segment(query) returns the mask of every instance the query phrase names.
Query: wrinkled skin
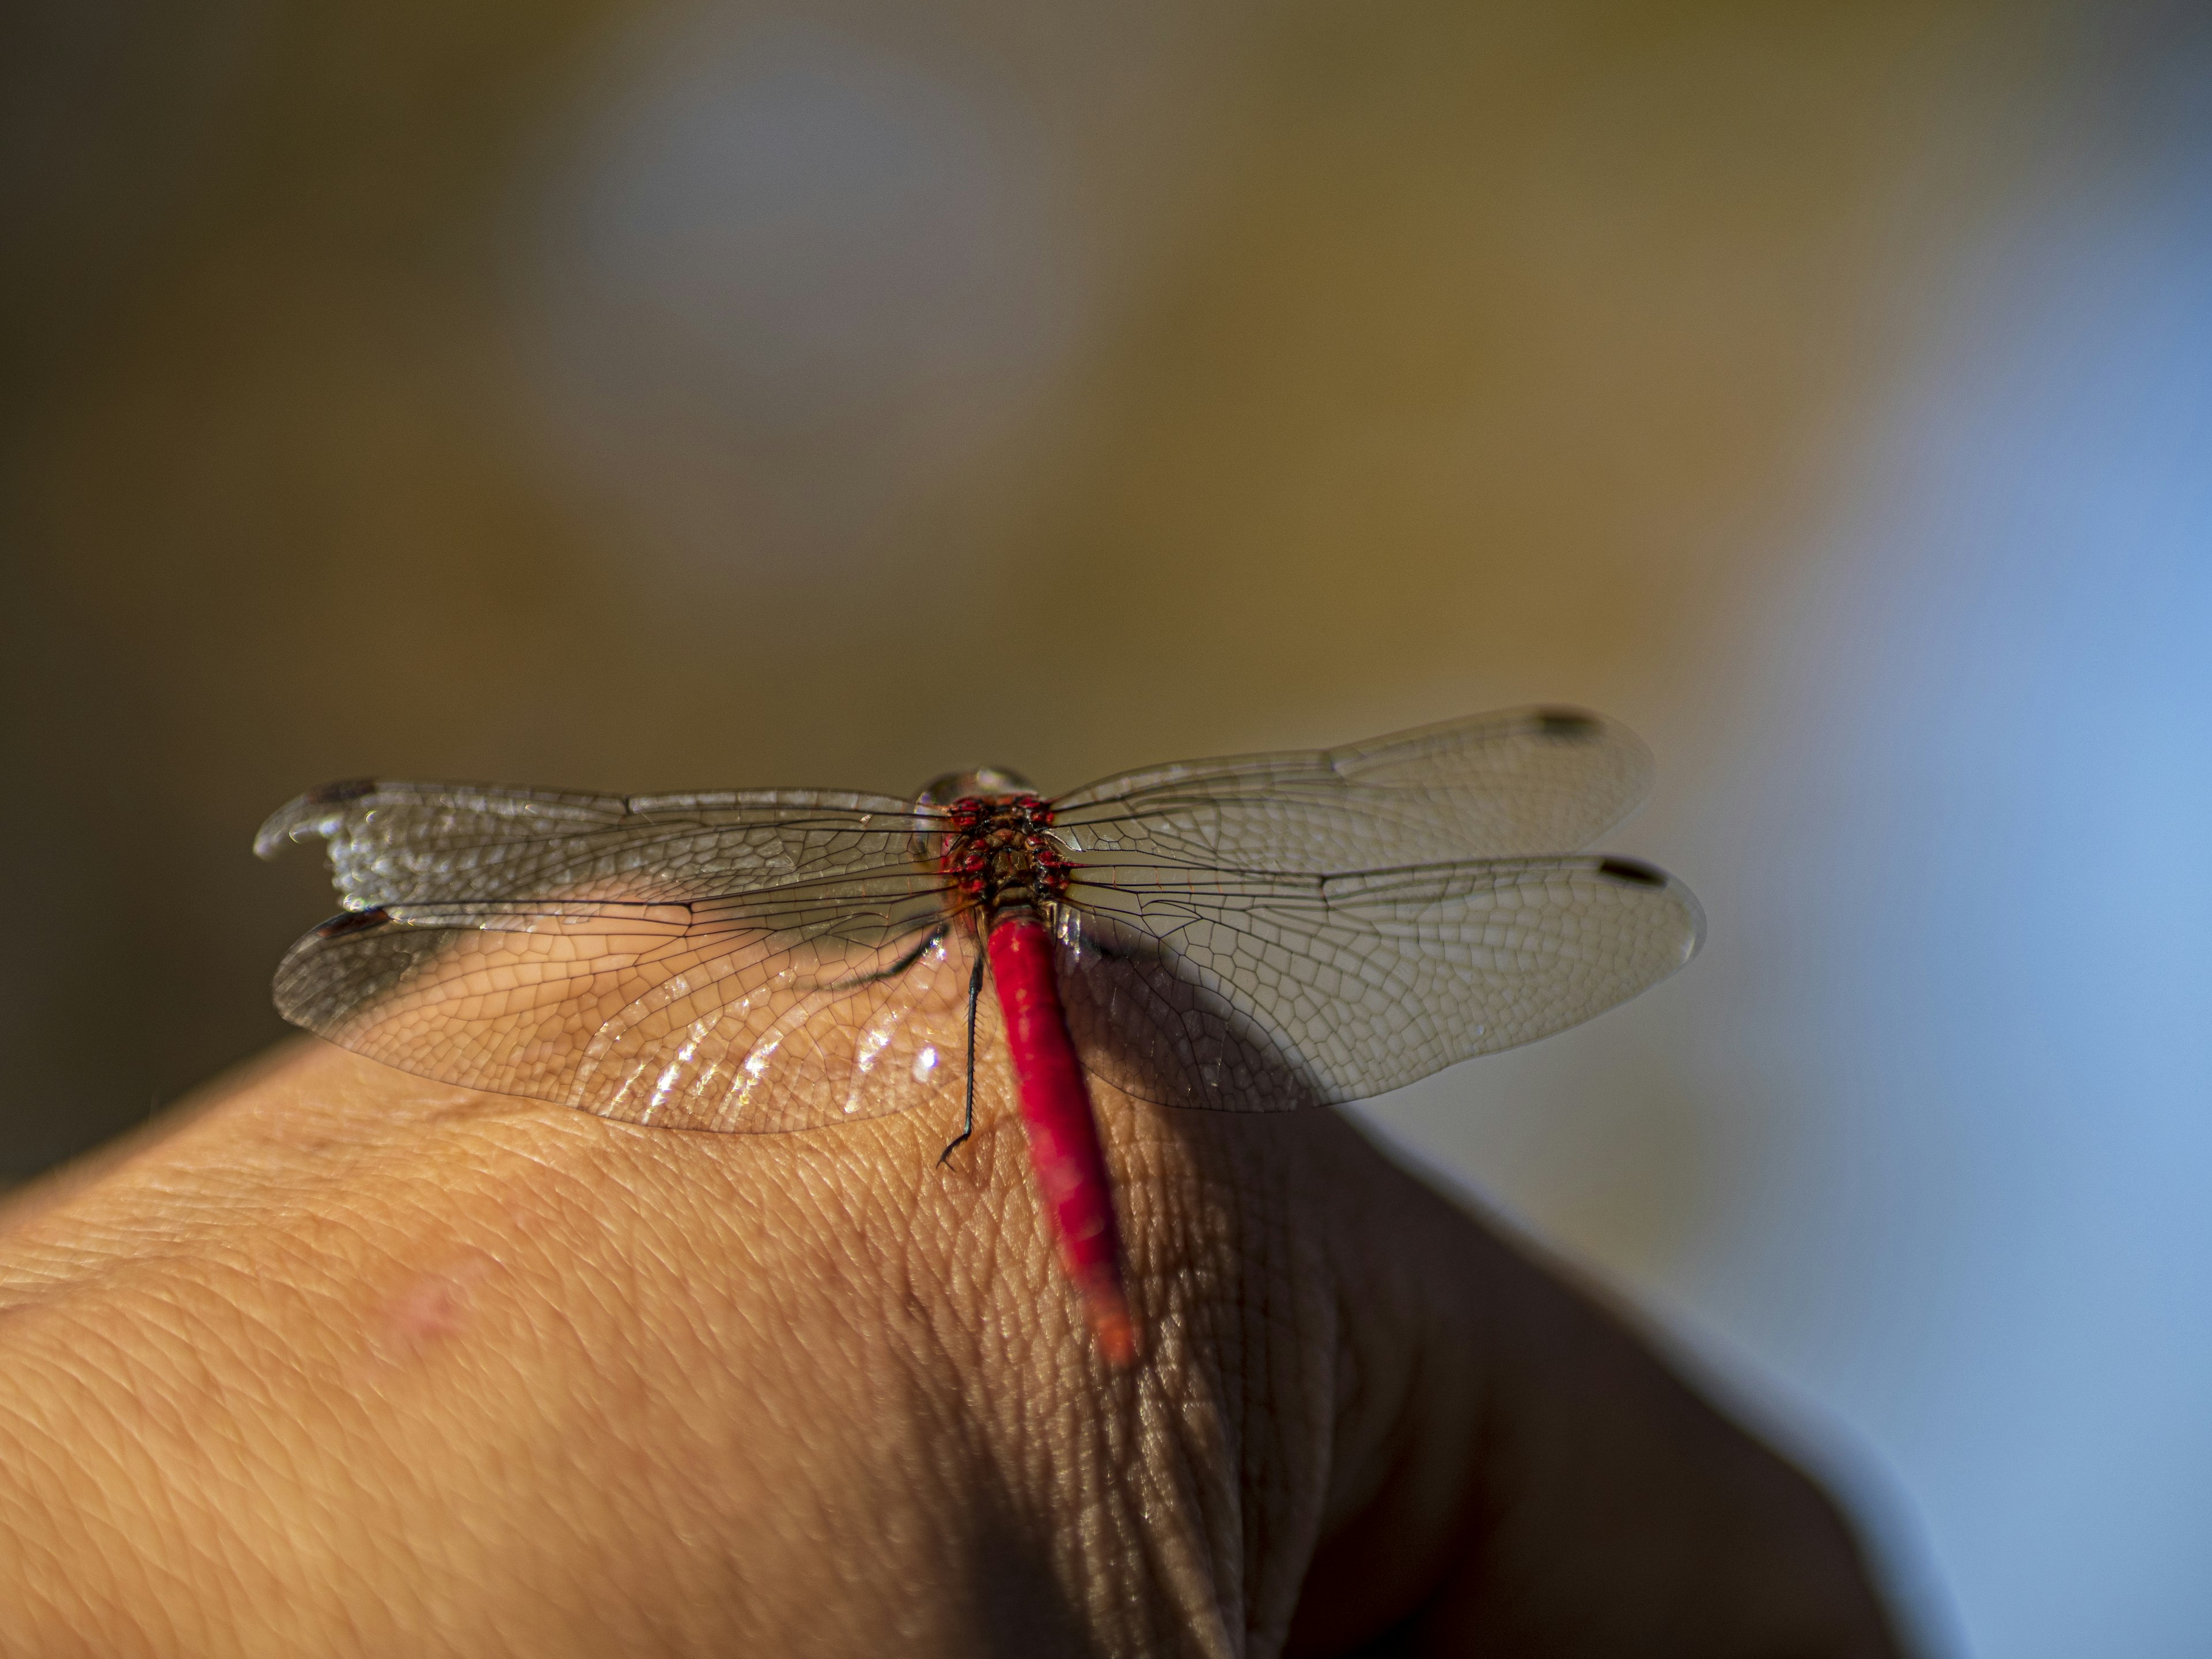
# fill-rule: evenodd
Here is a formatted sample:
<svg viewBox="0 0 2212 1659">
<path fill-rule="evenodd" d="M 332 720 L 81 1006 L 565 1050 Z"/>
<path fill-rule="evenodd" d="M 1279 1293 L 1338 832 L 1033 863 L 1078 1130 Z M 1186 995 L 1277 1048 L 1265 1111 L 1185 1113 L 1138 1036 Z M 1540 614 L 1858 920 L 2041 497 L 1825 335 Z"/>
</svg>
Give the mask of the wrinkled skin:
<svg viewBox="0 0 2212 1659">
<path fill-rule="evenodd" d="M 1333 1112 L 1219 1117 L 1098 1101 L 1125 1215 L 1145 1360 L 1118 1376 L 1097 1363 L 1029 1185 L 1017 1119 L 987 1086 L 976 1138 L 940 1170 L 945 1127 L 912 1114 L 799 1136 L 661 1133 L 426 1082 L 316 1043 L 286 1049 L 149 1143 L 15 1198 L 0 1233 L 0 1652 L 64 1654 L 1518 1655 L 1885 1656 L 1899 1651 L 1846 1528 L 1816 1487 L 1700 1400 L 1612 1315 L 1396 1166 Z"/>
</svg>

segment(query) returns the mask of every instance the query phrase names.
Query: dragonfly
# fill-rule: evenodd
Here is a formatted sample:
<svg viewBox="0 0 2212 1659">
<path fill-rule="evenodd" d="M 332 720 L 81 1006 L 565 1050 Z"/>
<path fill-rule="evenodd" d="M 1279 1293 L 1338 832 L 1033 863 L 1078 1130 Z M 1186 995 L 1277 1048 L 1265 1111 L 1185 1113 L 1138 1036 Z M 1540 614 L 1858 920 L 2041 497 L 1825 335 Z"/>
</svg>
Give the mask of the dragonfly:
<svg viewBox="0 0 2212 1659">
<path fill-rule="evenodd" d="M 361 1054 L 446 1084 L 556 1103 L 632 1124 L 729 1133 L 805 1131 L 934 1103 L 961 1120 L 941 1164 L 974 1132 L 978 1055 L 1006 1053 L 1035 1178 L 1062 1264 L 1102 1357 L 1118 1368 L 1138 1358 L 1113 1192 L 1090 1091 L 1094 1079 L 1137 1101 L 1180 1108 L 1259 1112 L 1347 1103 L 1391 1091 L 1462 1060 L 1557 1033 L 1645 990 L 1690 960 L 1704 934 L 1700 908 L 1682 883 L 1643 861 L 1583 851 L 1640 802 L 1652 775 L 1646 748 L 1619 724 L 1577 709 L 1541 708 L 1480 715 L 1337 748 L 1182 763 L 1127 772 L 1048 798 L 1013 771 L 991 768 L 938 778 L 911 798 L 796 788 L 633 796 L 390 781 L 337 782 L 295 798 L 261 827 L 257 852 L 322 839 L 343 908 L 292 945 L 274 976 L 275 1006 L 287 1019 Z"/>
</svg>

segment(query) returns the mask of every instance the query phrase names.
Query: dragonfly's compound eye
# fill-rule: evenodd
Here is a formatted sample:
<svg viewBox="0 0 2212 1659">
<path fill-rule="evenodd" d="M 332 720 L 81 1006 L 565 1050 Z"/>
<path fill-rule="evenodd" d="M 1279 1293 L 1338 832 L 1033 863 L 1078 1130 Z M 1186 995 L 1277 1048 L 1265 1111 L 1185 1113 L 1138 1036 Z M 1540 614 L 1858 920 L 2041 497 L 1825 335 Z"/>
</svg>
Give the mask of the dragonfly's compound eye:
<svg viewBox="0 0 2212 1659">
<path fill-rule="evenodd" d="M 964 797 L 995 797 L 1034 793 L 1034 786 L 1021 775 L 1007 769 L 988 767 L 968 772 L 944 775 L 930 781 L 917 795 L 917 803 L 926 806 L 943 806 Z"/>
</svg>

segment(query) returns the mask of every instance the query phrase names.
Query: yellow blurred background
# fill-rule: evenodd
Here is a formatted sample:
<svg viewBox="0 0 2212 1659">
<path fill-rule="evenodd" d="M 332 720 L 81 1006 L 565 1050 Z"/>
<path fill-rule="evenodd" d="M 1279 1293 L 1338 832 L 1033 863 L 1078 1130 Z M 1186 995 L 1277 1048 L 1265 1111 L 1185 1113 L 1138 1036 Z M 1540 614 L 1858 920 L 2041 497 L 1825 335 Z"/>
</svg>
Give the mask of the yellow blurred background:
<svg viewBox="0 0 2212 1659">
<path fill-rule="evenodd" d="M 936 773 L 998 761 L 1055 788 L 1147 761 L 1344 739 L 1518 701 L 1584 702 L 1638 728 L 1661 760 L 1654 805 L 1612 843 L 1677 870 L 1707 902 L 1709 949 L 1680 979 L 1587 1029 L 1404 1091 L 1370 1111 L 1407 1149 L 1642 1301 L 1717 1382 L 1859 1504 L 1931 1651 L 2181 1656 L 2212 1643 L 2208 1223 L 2212 752 L 2212 40 L 2185 7 L 1866 3 L 1218 5 L 404 3 L 353 9 L 219 3 L 20 7 L 0 55 L 0 560 L 4 560 L 9 962 L 0 1176 L 24 1177 L 126 1127 L 279 1034 L 265 981 L 284 944 L 331 907 L 313 860 L 261 867 L 246 849 L 261 815 L 307 784 L 368 773 L 648 790 L 793 783 L 909 791 Z"/>
</svg>

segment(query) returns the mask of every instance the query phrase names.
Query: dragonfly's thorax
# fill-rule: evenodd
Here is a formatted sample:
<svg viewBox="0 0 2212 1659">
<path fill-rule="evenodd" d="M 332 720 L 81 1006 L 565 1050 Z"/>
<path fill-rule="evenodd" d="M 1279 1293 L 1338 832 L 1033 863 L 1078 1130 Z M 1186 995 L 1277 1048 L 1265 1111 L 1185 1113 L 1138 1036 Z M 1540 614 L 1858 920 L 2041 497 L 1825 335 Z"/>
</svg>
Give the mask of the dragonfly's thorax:
<svg viewBox="0 0 2212 1659">
<path fill-rule="evenodd" d="M 976 906 L 986 918 L 1005 908 L 1037 908 L 1064 896 L 1072 870 L 1051 828 L 1053 815 L 1048 803 L 1032 793 L 1006 796 L 963 796 L 950 803 L 947 811 L 949 834 L 939 861 L 965 902 Z"/>
</svg>

